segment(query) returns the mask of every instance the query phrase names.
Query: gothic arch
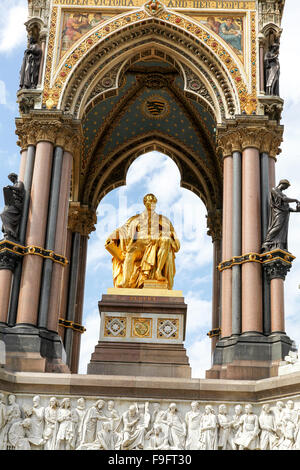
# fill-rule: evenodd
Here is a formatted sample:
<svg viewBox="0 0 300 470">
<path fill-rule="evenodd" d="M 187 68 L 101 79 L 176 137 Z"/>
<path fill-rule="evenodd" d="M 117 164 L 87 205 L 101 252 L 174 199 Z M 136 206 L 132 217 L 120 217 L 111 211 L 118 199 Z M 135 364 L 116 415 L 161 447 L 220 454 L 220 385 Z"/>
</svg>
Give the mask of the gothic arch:
<svg viewBox="0 0 300 470">
<path fill-rule="evenodd" d="M 213 37 L 213 44 L 222 48 L 223 59 L 210 47 L 190 32 L 161 18 L 147 17 L 128 26 L 121 27 L 117 29 L 107 37 L 99 39 L 84 55 L 79 58 L 78 48 L 83 50 L 88 37 L 84 38 L 80 43 L 69 55 L 66 59 L 64 69 L 60 68 L 56 73 L 52 82 L 53 88 L 60 89 L 60 95 L 57 107 L 68 112 L 74 112 L 77 100 L 84 101 L 86 93 L 95 77 L 101 79 L 102 75 L 108 68 L 112 68 L 120 58 L 124 62 L 140 48 L 146 48 L 149 43 L 164 49 L 172 56 L 180 57 L 182 63 L 193 70 L 203 82 L 203 75 L 206 74 L 206 81 L 210 78 L 212 87 L 217 91 L 217 100 L 215 96 L 215 113 L 219 123 L 223 117 L 229 117 L 235 114 L 239 114 L 241 109 L 239 99 L 242 91 L 238 87 L 245 86 L 245 77 L 239 66 L 218 41 L 219 40 Z M 218 108 L 222 102 L 225 112 Z M 110 27 L 111 22 L 106 23 L 106 29 Z M 201 33 L 208 34 L 203 27 Z M 213 95 L 212 88 L 209 93 Z M 197 25 L 198 30 L 202 28 Z"/>
</svg>

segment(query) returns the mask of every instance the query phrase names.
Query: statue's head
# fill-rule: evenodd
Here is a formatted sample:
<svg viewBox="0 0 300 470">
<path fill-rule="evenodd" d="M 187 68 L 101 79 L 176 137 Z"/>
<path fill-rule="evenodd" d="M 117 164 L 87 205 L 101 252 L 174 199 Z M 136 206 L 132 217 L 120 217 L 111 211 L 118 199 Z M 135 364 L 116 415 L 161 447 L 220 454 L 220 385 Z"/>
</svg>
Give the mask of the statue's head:
<svg viewBox="0 0 300 470">
<path fill-rule="evenodd" d="M 157 199 L 155 195 L 150 193 L 144 196 L 143 201 L 144 204 L 147 209 L 151 209 L 154 210 L 157 202 Z"/>
<path fill-rule="evenodd" d="M 8 176 L 8 178 L 11 182 L 15 183 L 18 179 L 18 175 L 14 173 L 10 173 Z"/>
<path fill-rule="evenodd" d="M 281 181 L 280 179 L 279 186 L 281 186 L 284 188 L 282 189 L 286 189 L 290 186 L 290 182 L 286 179 L 282 179 Z"/>
</svg>

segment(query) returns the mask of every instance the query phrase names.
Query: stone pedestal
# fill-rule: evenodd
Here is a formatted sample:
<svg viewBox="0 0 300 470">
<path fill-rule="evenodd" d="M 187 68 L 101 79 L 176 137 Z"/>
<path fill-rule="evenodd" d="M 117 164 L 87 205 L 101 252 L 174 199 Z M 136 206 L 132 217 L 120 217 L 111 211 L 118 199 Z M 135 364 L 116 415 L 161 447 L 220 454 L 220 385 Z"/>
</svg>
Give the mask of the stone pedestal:
<svg viewBox="0 0 300 470">
<path fill-rule="evenodd" d="M 186 319 L 187 306 L 184 302 L 181 291 L 175 291 L 164 289 L 142 288 L 144 289 L 108 289 L 107 294 L 103 295 L 99 305 L 101 319 L 100 338 L 91 357 L 87 372 L 91 374 L 122 375 L 191 378 L 191 370 L 183 343 L 185 339 Z"/>
<path fill-rule="evenodd" d="M 270 377 L 274 377 L 278 375 L 278 367 L 285 356 L 292 350 L 296 350 L 294 342 L 284 333 L 275 333 L 267 336 L 256 332 L 251 332 L 237 336 L 233 336 L 226 338 L 222 338 L 218 343 L 215 350 L 213 360 L 213 366 L 210 370 L 206 371 L 206 378 L 214 378 L 248 380 L 257 380 Z"/>
</svg>

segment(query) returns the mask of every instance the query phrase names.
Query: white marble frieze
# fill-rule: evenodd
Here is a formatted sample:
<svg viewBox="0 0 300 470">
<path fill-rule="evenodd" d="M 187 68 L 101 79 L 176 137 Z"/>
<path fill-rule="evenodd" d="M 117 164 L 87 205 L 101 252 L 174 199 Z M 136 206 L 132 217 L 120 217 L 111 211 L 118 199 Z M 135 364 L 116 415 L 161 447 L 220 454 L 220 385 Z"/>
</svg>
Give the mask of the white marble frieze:
<svg viewBox="0 0 300 470">
<path fill-rule="evenodd" d="M 261 405 L 246 403 L 211 403 L 195 401 L 136 401 L 125 398 L 110 399 L 106 397 L 95 399 L 87 397 L 22 395 L 0 393 L 0 449 L 29 450 L 139 450 L 145 449 L 160 450 L 300 450 L 300 399 L 265 403 Z"/>
</svg>

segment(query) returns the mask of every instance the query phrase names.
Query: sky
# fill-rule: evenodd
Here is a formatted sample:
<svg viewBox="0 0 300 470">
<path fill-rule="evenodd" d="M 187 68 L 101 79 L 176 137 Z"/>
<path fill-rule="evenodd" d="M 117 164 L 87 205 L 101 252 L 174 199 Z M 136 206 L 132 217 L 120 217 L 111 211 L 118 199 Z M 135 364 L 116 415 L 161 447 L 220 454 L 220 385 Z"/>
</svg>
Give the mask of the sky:
<svg viewBox="0 0 300 470">
<path fill-rule="evenodd" d="M 168 157 L 157 152 L 152 152 L 138 158 L 129 168 L 126 185 L 109 193 L 101 202 L 98 208 L 98 224 L 89 241 L 83 321 L 86 331 L 82 336 L 79 373 L 86 374 L 86 368 L 99 337 L 100 325 L 98 302 L 112 284 L 111 257 L 104 248 L 105 239 L 116 227 L 121 225 L 131 216 L 143 210 L 142 198 L 148 192 L 154 193 L 158 199 L 157 212 L 161 212 L 172 220 L 181 242 L 181 248 L 176 257 L 176 272 L 174 288 L 182 291 L 188 307 L 186 339 L 185 344 L 192 369 L 192 378 L 203 378 L 207 369 L 211 367 L 211 347 L 207 332 L 211 329 L 212 247 L 211 238 L 206 235 L 206 208 L 196 195 L 189 191 L 180 187 L 180 175 L 175 163 Z M 15 125 L 14 120 L 18 115 L 18 107 L 16 103 L 16 93 L 18 89 L 19 73 L 26 44 L 26 37 L 24 23 L 27 18 L 27 0 L 0 0 L 0 188 L 8 184 L 7 175 L 13 171 L 18 173 L 20 158 L 19 148 L 16 144 Z M 283 18 L 280 56 L 281 68 L 280 94 L 285 102 L 282 123 L 285 127 L 284 140 L 276 166 L 276 181 L 286 177 L 292 185 L 285 194 L 300 200 L 300 55 L 298 41 L 300 13 L 300 0 L 287 0 Z M 300 214 L 291 214 L 289 230 L 289 250 L 296 258 L 285 282 L 286 333 L 300 346 Z M 4 206 L 2 192 L 0 190 L 0 210 Z"/>
</svg>

